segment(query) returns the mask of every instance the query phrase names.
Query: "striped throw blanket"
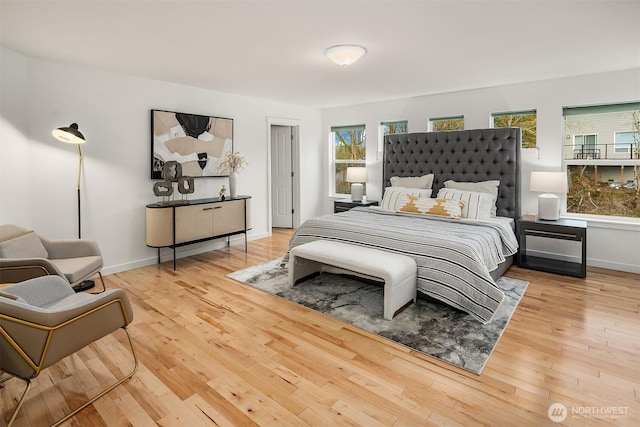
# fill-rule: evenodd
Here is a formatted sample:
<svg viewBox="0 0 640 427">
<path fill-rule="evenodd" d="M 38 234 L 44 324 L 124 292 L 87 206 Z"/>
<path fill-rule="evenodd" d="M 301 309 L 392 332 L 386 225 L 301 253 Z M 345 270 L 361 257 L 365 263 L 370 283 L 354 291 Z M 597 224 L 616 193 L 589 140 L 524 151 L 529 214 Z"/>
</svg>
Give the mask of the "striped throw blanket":
<svg viewBox="0 0 640 427">
<path fill-rule="evenodd" d="M 420 292 L 467 312 L 482 323 L 488 323 L 504 298 L 504 294 L 496 285 L 490 274 L 508 256 L 516 253 L 518 244 L 510 224 L 491 221 L 469 220 L 454 220 L 429 216 L 397 213 L 378 209 L 356 208 L 346 212 L 318 217 L 308 220 L 295 232 L 290 242 L 290 248 L 318 239 L 326 239 L 384 250 L 412 257 L 417 263 L 417 287 Z M 286 254 L 282 262 L 289 260 Z"/>
</svg>

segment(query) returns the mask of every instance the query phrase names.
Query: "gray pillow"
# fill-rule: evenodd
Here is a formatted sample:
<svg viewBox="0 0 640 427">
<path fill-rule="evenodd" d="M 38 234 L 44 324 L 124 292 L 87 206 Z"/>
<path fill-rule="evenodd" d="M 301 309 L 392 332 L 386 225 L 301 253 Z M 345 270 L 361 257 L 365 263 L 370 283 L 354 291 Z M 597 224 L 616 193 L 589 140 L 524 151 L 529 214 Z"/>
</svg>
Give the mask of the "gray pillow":
<svg viewBox="0 0 640 427">
<path fill-rule="evenodd" d="M 39 237 L 33 231 L 18 237 L 0 242 L 0 257 L 7 258 L 48 258 L 48 253 L 46 249 L 43 245 Z"/>
</svg>

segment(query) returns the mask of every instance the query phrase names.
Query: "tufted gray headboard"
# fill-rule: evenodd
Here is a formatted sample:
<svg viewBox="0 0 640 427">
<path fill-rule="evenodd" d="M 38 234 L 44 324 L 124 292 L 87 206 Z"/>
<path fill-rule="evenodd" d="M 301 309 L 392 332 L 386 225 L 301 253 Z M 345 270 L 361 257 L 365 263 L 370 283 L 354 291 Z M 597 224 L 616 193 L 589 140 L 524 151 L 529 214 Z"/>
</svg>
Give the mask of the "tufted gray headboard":
<svg viewBox="0 0 640 427">
<path fill-rule="evenodd" d="M 520 160 L 521 132 L 520 128 L 497 128 L 453 131 L 394 134 L 385 136 L 384 141 L 383 172 L 383 189 L 390 186 L 390 177 L 395 176 L 405 177 L 412 176 L 419 176 L 430 173 L 434 173 L 433 198 L 447 180 L 474 182 L 489 180 L 500 180 L 497 203 L 497 215 L 516 219 L 521 215 L 520 196 Z"/>
</svg>

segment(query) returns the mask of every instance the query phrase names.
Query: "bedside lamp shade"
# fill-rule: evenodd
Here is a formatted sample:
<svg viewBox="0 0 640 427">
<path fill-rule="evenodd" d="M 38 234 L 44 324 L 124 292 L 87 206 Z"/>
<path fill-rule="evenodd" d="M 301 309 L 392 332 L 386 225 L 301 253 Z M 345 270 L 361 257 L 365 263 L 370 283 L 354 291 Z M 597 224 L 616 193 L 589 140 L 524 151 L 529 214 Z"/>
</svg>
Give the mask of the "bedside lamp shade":
<svg viewBox="0 0 640 427">
<path fill-rule="evenodd" d="M 366 167 L 348 167 L 346 175 L 346 181 L 351 183 L 351 193 L 352 201 L 356 201 L 358 202 L 362 201 L 363 195 L 363 183 L 367 181 L 367 171 Z"/>
<path fill-rule="evenodd" d="M 540 219 L 547 220 L 555 220 L 559 219 L 560 213 L 560 199 L 558 195 L 553 193 L 567 193 L 568 189 L 566 172 L 553 172 L 533 171 L 530 176 L 530 191 L 545 193 L 538 196 L 538 215 Z"/>
</svg>

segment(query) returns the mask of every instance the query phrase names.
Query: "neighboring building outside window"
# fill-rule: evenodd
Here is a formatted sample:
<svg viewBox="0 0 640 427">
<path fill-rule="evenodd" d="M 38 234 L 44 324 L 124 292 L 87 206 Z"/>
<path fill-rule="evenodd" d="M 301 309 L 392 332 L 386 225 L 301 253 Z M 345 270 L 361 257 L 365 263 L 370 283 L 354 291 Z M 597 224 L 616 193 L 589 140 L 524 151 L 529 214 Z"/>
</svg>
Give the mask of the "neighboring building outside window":
<svg viewBox="0 0 640 427">
<path fill-rule="evenodd" d="M 404 133 L 408 132 L 408 120 L 401 120 L 399 121 L 393 121 L 381 122 L 379 131 L 378 135 L 378 152 L 383 152 L 384 137 L 385 135 L 401 133 Z"/>
<path fill-rule="evenodd" d="M 451 116 L 447 117 L 442 117 L 430 118 L 428 124 L 428 131 L 439 131 L 464 130 L 464 116 Z"/>
<path fill-rule="evenodd" d="M 640 162 L 638 154 L 640 123 L 640 103 L 619 104 L 563 108 L 564 124 L 564 160 L 569 178 L 569 190 L 567 196 L 567 213 L 585 214 L 629 218 L 640 218 L 640 191 L 639 184 Z"/>
<path fill-rule="evenodd" d="M 347 195 L 351 193 L 351 183 L 346 182 L 346 171 L 348 166 L 366 166 L 366 130 L 364 125 L 355 125 L 353 126 L 340 126 L 331 128 L 331 135 L 333 159 L 333 195 Z M 366 196 L 366 183 L 364 183 L 364 193 Z"/>
<path fill-rule="evenodd" d="M 537 148 L 537 114 L 536 110 L 530 110 L 528 111 L 508 112 L 492 113 L 491 118 L 491 126 L 495 128 L 512 127 L 519 127 L 522 131 L 522 148 Z"/>
</svg>

